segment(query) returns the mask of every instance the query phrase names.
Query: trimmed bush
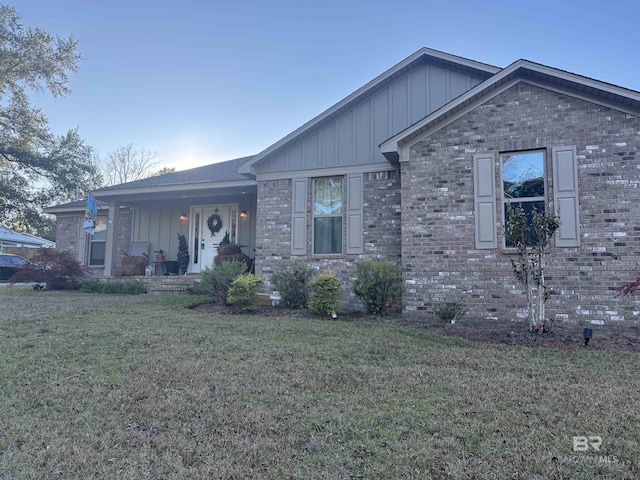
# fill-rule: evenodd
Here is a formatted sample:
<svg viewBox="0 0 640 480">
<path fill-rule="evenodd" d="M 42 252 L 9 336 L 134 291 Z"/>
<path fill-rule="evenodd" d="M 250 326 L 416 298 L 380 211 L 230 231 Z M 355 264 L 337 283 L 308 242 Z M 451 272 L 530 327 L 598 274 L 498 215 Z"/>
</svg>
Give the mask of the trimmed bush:
<svg viewBox="0 0 640 480">
<path fill-rule="evenodd" d="M 321 274 L 311 282 L 311 293 L 308 305 L 309 310 L 319 315 L 335 316 L 341 306 L 341 298 L 343 291 L 340 280 L 332 274 Z"/>
<path fill-rule="evenodd" d="M 356 264 L 356 279 L 352 285 L 352 289 L 355 295 L 363 302 L 365 309 L 368 314 L 384 316 L 390 306 L 402 295 L 403 289 L 403 279 L 404 271 L 402 265 L 397 265 L 387 262 L 364 261 Z"/>
<path fill-rule="evenodd" d="M 28 265 L 17 272 L 10 280 L 11 283 L 22 282 L 36 282 L 40 283 L 45 282 L 47 290 L 76 290 L 80 288 L 82 278 L 84 277 L 84 270 L 73 254 L 66 250 L 46 249 L 40 249 L 31 259 L 31 265 Z"/>
<path fill-rule="evenodd" d="M 234 307 L 245 311 L 254 310 L 257 308 L 257 293 L 264 284 L 263 279 L 252 274 L 243 274 L 234 280 L 229 289 L 227 297 L 227 303 L 234 306 Z"/>
<path fill-rule="evenodd" d="M 147 287 L 141 282 L 133 280 L 127 281 L 102 281 L 95 279 L 83 281 L 81 292 L 90 293 L 115 294 L 135 295 L 147 293 Z"/>
<path fill-rule="evenodd" d="M 223 262 L 219 265 L 213 268 L 205 268 L 202 273 L 202 281 L 198 289 L 198 293 L 209 296 L 214 301 L 222 302 L 226 304 L 227 300 L 228 291 L 233 281 L 246 272 L 246 266 L 245 262 L 231 261 L 229 262 Z"/>
<path fill-rule="evenodd" d="M 284 308 L 299 309 L 306 308 L 309 301 L 310 288 L 310 284 L 318 272 L 309 264 L 291 260 L 278 263 L 272 276 L 271 281 L 274 285 L 276 290 L 280 292 L 281 299 L 280 304 Z"/>
<path fill-rule="evenodd" d="M 83 280 L 80 290 L 85 293 L 102 293 L 102 286 L 103 282 L 97 279 L 88 279 L 84 281 Z"/>
</svg>

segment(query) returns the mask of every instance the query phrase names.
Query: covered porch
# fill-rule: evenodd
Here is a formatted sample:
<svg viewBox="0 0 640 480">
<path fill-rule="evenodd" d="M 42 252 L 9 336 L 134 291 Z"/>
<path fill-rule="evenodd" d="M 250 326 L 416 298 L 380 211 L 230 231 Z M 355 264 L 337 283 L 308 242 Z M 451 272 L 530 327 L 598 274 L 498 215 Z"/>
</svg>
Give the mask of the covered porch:
<svg viewBox="0 0 640 480">
<path fill-rule="evenodd" d="M 140 254 L 140 245 L 146 247 L 150 265 L 163 274 L 171 270 L 177 260 L 179 245 L 178 235 L 184 235 L 187 241 L 189 257 L 187 273 L 196 274 L 208 267 L 213 267 L 219 244 L 230 243 L 238 245 L 243 253 L 253 260 L 256 237 L 256 219 L 257 189 L 256 182 L 238 174 L 236 164 L 247 159 L 239 159 L 185 171 L 173 173 L 107 188 L 92 192 L 96 199 L 107 204 L 104 234 L 104 277 L 113 276 L 123 257 L 132 254 Z M 165 263 L 160 265 L 162 258 L 156 259 L 157 252 L 161 252 Z M 136 246 L 137 252 L 132 252 L 132 245 Z"/>
</svg>

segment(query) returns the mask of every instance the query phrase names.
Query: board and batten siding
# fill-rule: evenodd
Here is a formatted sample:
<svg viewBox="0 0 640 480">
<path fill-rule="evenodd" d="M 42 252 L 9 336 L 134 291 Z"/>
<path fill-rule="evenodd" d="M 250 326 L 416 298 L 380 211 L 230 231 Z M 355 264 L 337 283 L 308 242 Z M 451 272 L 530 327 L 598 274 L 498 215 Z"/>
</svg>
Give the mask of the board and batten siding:
<svg viewBox="0 0 640 480">
<path fill-rule="evenodd" d="M 435 65 L 424 64 L 412 70 L 317 131 L 258 169 L 258 173 L 264 173 L 343 166 L 360 165 L 387 161 L 378 148 L 381 143 L 447 103 L 481 82 L 482 79 Z"/>
<path fill-rule="evenodd" d="M 255 195 L 244 195 L 227 197 L 194 199 L 195 203 L 161 200 L 142 205 L 134 209 L 132 232 L 132 242 L 150 242 L 149 252 L 152 257 L 154 250 L 164 249 L 167 260 L 176 260 L 178 251 L 178 233 L 186 235 L 189 243 L 190 254 L 192 247 L 189 226 L 189 220 L 182 221 L 179 216 L 183 213 L 189 215 L 191 205 L 238 204 L 238 211 L 247 211 L 248 219 L 238 219 L 238 243 L 245 246 L 246 253 L 253 255 L 253 250 L 255 246 L 255 234 L 256 200 Z"/>
</svg>

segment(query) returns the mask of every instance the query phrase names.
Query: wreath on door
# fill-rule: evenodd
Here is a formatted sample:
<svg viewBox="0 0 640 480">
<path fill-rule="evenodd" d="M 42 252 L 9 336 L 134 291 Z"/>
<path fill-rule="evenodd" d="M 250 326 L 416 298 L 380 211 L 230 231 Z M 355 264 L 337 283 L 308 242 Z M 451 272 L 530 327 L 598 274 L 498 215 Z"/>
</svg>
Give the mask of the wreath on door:
<svg viewBox="0 0 640 480">
<path fill-rule="evenodd" d="M 222 229 L 223 225 L 221 217 L 216 213 L 215 213 L 208 217 L 207 221 L 207 225 L 211 233 L 211 236 L 214 236 Z"/>
</svg>

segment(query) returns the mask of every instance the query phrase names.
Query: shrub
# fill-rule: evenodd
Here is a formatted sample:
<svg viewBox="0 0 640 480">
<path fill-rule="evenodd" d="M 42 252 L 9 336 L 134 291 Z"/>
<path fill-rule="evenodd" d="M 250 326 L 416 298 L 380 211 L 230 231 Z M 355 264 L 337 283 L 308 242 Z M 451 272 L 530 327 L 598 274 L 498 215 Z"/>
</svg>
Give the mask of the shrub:
<svg viewBox="0 0 640 480">
<path fill-rule="evenodd" d="M 147 257 L 141 256 L 126 256 L 122 258 L 120 266 L 116 268 L 115 275 L 116 277 L 131 276 L 141 276 L 145 274 L 145 268 L 148 264 L 148 260 Z"/>
<path fill-rule="evenodd" d="M 130 281 L 118 281 L 120 282 L 111 281 L 103 282 L 102 293 L 107 294 L 121 294 L 136 295 L 140 294 L 147 293 L 147 287 L 141 282 L 132 280 Z"/>
<path fill-rule="evenodd" d="M 133 280 L 127 281 L 102 281 L 95 279 L 83 281 L 81 291 L 88 293 L 117 294 L 139 295 L 138 294 L 147 293 L 147 288 L 142 282 Z"/>
<path fill-rule="evenodd" d="M 208 295 L 212 300 L 226 303 L 228 291 L 232 283 L 236 278 L 245 273 L 247 265 L 243 262 L 232 261 L 230 262 L 223 262 L 219 265 L 213 268 L 205 268 L 202 273 L 202 282 L 198 289 L 200 294 Z"/>
<path fill-rule="evenodd" d="M 335 316 L 341 306 L 341 302 L 340 298 L 343 292 L 340 280 L 336 278 L 333 274 L 321 274 L 311 282 L 311 293 L 308 305 L 309 310 L 320 315 L 324 315 Z"/>
<path fill-rule="evenodd" d="M 84 281 L 83 280 L 80 290 L 85 293 L 102 293 L 102 286 L 103 282 L 97 279 L 88 279 Z"/>
<path fill-rule="evenodd" d="M 63 251 L 54 249 L 40 249 L 31 259 L 32 264 L 26 266 L 15 274 L 10 280 L 11 283 L 22 282 L 45 282 L 47 290 L 74 290 L 80 288 L 81 280 L 84 276 L 84 270 L 73 254 L 67 251 Z"/>
<path fill-rule="evenodd" d="M 316 277 L 316 271 L 311 265 L 301 262 L 289 260 L 280 262 L 276 267 L 274 272 L 271 277 L 271 281 L 279 292 L 281 297 L 280 305 L 286 308 L 298 309 L 305 308 L 309 302 L 310 282 Z"/>
<path fill-rule="evenodd" d="M 404 271 L 401 265 L 397 265 L 387 262 L 366 261 L 356 264 L 356 278 L 352 285 L 353 292 L 363 303 L 368 314 L 379 315 L 384 316 L 387 310 L 401 295 L 403 291 L 403 277 Z"/>
<path fill-rule="evenodd" d="M 252 274 L 243 274 L 235 279 L 232 283 L 228 291 L 227 302 L 235 307 L 245 311 L 250 310 L 255 310 L 257 307 L 257 293 L 264 284 L 263 279 Z"/>
<path fill-rule="evenodd" d="M 441 320 L 448 321 L 456 320 L 466 314 L 466 309 L 461 299 L 457 300 L 451 301 L 438 301 L 434 302 L 434 312 Z"/>
</svg>

